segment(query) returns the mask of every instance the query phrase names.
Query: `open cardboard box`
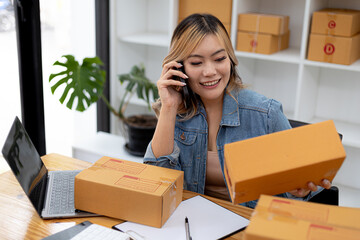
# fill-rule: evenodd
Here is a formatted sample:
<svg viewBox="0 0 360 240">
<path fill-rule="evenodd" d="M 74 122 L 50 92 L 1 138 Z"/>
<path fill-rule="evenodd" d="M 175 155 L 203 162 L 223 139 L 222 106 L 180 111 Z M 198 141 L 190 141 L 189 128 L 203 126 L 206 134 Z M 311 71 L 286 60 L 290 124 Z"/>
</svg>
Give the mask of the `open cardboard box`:
<svg viewBox="0 0 360 240">
<path fill-rule="evenodd" d="M 346 154 L 334 124 L 332 120 L 327 121 L 269 134 L 225 145 L 224 154 L 225 158 L 224 165 L 225 176 L 232 201 L 235 204 L 258 199 L 261 194 L 275 195 L 293 190 L 299 188 L 306 188 L 309 181 L 319 185 L 324 178 L 332 181 L 344 161 Z"/>
<path fill-rule="evenodd" d="M 356 208 L 342 207 L 301 201 L 282 198 L 271 196 L 261 195 L 250 221 L 249 225 L 246 229 L 244 239 L 249 240 L 286 239 L 325 239 L 329 240 L 348 239 L 359 239 L 360 233 L 360 209 Z"/>
<path fill-rule="evenodd" d="M 75 177 L 75 208 L 81 210 L 95 213 L 111 217 L 134 222 L 155 227 L 161 227 L 175 210 L 182 200 L 183 184 L 183 172 L 176 170 L 128 161 L 107 157 L 102 157 L 89 168 L 82 171 Z"/>
</svg>

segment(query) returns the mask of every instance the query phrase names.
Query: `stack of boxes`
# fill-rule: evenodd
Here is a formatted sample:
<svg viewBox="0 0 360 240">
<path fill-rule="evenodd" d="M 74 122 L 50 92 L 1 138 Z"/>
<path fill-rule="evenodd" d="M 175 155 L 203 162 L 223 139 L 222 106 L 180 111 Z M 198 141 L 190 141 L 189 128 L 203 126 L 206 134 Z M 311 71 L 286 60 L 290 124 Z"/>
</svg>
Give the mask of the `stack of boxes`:
<svg viewBox="0 0 360 240">
<path fill-rule="evenodd" d="M 310 38 L 309 39 L 308 58 L 309 60 L 341 64 L 350 65 L 358 59 L 360 58 L 360 10 L 340 9 L 323 9 L 313 13 Z"/>
<path fill-rule="evenodd" d="M 238 22 L 237 45 L 236 49 L 239 51 L 243 51 L 256 53 L 267 54 L 271 54 L 287 48 L 288 48 L 289 44 L 289 38 L 290 32 L 288 27 L 289 25 L 289 16 L 252 13 L 244 13 L 238 15 Z"/>
<path fill-rule="evenodd" d="M 228 33 L 230 34 L 231 21 L 232 7 L 232 0 L 179 0 L 179 15 L 178 22 L 182 21 L 186 17 L 194 13 L 206 13 L 211 14 L 217 17 L 224 25 Z"/>
</svg>

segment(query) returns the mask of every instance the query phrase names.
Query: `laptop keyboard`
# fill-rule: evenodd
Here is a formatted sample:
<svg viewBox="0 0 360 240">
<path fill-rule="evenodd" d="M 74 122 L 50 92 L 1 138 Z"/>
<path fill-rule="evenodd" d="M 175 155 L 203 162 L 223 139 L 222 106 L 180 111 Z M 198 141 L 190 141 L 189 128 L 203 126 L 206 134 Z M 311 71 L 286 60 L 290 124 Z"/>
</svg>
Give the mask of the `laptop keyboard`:
<svg viewBox="0 0 360 240">
<path fill-rule="evenodd" d="M 53 176 L 53 181 L 51 195 L 50 199 L 49 214 L 59 214 L 72 213 L 75 211 L 74 204 L 74 184 L 75 176 L 80 172 L 68 171 L 64 171 L 60 172 L 56 172 Z"/>
</svg>

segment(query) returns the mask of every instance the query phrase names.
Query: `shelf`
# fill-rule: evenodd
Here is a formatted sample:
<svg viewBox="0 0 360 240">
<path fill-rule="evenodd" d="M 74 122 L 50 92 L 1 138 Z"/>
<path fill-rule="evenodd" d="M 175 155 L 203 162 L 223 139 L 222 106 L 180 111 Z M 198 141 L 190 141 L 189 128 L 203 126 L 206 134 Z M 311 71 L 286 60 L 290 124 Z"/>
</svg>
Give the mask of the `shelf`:
<svg viewBox="0 0 360 240">
<path fill-rule="evenodd" d="M 130 154 L 126 151 L 124 147 L 126 140 L 121 136 L 119 136 L 100 131 L 96 133 L 96 135 L 81 139 L 74 143 L 72 147 L 73 155 L 75 158 L 93 163 L 99 159 L 104 156 L 108 156 L 125 160 L 141 163 L 143 162 L 143 158 L 141 157 L 134 156 Z"/>
<path fill-rule="evenodd" d="M 290 48 L 275 53 L 270 55 L 264 54 L 253 53 L 249 52 L 235 51 L 236 56 L 241 57 L 257 59 L 262 60 L 275 61 L 279 62 L 290 63 L 299 64 L 300 62 L 300 50 L 297 48 Z"/>
<path fill-rule="evenodd" d="M 335 120 L 333 120 L 335 124 L 337 131 L 343 135 L 342 143 L 346 146 L 357 148 L 360 148 L 360 124 L 351 123 Z M 330 119 L 320 118 L 314 118 L 309 122 L 314 123 L 315 123 L 328 120 Z"/>
<path fill-rule="evenodd" d="M 125 42 L 130 43 L 147 45 L 152 46 L 169 47 L 169 43 L 170 43 L 169 37 L 167 34 L 155 33 L 143 33 L 141 34 L 137 34 L 125 36 L 118 36 L 119 40 Z"/>
<path fill-rule="evenodd" d="M 344 65 L 331 63 L 312 61 L 308 60 L 304 60 L 304 64 L 310 66 L 312 66 L 326 68 L 336 69 L 350 71 L 360 72 L 360 60 L 359 60 L 355 62 L 351 65 Z"/>
</svg>

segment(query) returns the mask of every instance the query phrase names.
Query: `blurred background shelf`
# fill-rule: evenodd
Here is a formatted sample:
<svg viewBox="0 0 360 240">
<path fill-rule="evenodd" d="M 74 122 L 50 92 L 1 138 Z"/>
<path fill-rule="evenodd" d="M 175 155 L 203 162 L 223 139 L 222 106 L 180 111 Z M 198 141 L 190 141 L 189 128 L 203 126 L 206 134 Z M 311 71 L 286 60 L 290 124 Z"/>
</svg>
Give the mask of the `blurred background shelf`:
<svg viewBox="0 0 360 240">
<path fill-rule="evenodd" d="M 243 81 L 247 87 L 276 100 L 282 102 L 284 112 L 288 118 L 311 123 L 333 119 L 338 130 L 343 134 L 343 143 L 347 152 L 347 158 L 336 180 L 340 185 L 360 190 L 360 175 L 356 173 L 354 169 L 360 169 L 360 104 L 360 60 L 349 66 L 307 60 L 308 39 L 310 34 L 312 13 L 323 8 L 348 8 L 360 10 L 360 1 L 356 0 L 234 0 L 230 1 L 221 1 L 221 4 L 231 4 L 231 20 L 229 33 L 235 50 L 237 31 L 237 17 L 239 13 L 250 12 L 284 15 L 290 16 L 289 28 L 290 32 L 289 48 L 285 50 L 269 55 L 234 51 L 239 61 L 238 71 Z M 162 70 L 162 61 L 167 54 L 171 35 L 178 22 L 179 6 L 182 0 L 111 0 L 112 17 L 111 52 L 113 53 L 111 70 L 111 101 L 118 103 L 123 90 L 115 79 L 117 75 L 128 71 L 131 66 L 140 62 L 144 63 L 149 78 L 156 82 Z M 119 135 L 116 119 L 112 118 L 111 128 L 112 134 Z M 138 101 L 133 100 L 134 108 L 143 111 L 145 106 Z M 227 5 L 220 9 L 229 9 Z M 222 17 L 227 15 L 222 13 Z"/>
</svg>

